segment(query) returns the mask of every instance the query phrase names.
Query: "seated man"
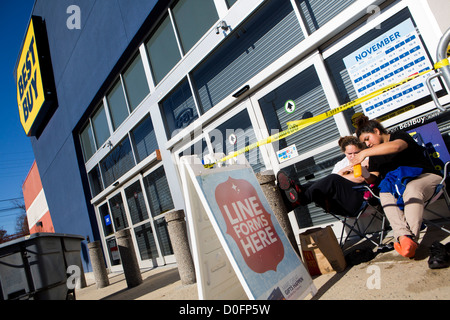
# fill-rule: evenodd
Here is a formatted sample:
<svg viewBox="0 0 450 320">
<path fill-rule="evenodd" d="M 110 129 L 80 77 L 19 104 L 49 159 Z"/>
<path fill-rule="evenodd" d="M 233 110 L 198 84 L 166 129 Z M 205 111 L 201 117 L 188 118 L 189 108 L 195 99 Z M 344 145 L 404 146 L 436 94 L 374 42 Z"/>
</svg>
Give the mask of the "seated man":
<svg viewBox="0 0 450 320">
<path fill-rule="evenodd" d="M 360 210 L 364 200 L 361 192 L 352 188 L 359 185 L 365 184 L 364 176 L 354 177 L 353 168 L 348 162 L 365 147 L 355 136 L 340 137 L 339 146 L 346 157 L 336 164 L 330 175 L 315 182 L 311 182 L 304 185 L 300 185 L 297 178 L 295 181 L 282 171 L 278 172 L 277 179 L 279 187 L 284 193 L 291 205 L 291 209 L 295 209 L 298 205 L 306 205 L 313 202 L 328 211 L 336 212 L 346 216 L 356 216 Z M 363 168 L 363 176 L 369 173 L 366 168 L 368 160 L 367 158 L 362 164 Z"/>
</svg>

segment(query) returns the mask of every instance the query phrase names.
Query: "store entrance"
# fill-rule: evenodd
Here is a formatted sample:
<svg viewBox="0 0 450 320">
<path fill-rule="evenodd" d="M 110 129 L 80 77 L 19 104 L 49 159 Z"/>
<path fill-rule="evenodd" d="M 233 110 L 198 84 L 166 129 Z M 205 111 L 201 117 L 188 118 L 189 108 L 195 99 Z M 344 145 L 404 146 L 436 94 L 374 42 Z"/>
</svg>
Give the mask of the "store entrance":
<svg viewBox="0 0 450 320">
<path fill-rule="evenodd" d="M 161 166 L 146 175 L 139 175 L 126 184 L 110 196 L 97 207 L 98 217 L 101 222 L 103 232 L 102 236 L 108 264 L 112 271 L 120 271 L 122 268 L 119 251 L 116 243 L 115 232 L 129 228 L 135 248 L 136 256 L 141 268 L 155 267 L 175 262 L 174 256 L 163 213 L 171 209 L 172 198 L 164 191 L 165 177 L 163 167 Z"/>
</svg>

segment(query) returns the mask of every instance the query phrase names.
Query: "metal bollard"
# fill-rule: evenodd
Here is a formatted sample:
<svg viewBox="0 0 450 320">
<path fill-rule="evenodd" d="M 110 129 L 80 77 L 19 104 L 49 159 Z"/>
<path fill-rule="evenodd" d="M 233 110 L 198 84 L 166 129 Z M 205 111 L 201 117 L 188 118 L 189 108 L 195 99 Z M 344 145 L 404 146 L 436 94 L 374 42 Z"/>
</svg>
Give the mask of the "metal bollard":
<svg viewBox="0 0 450 320">
<path fill-rule="evenodd" d="M 295 237 L 293 230 L 288 217 L 288 212 L 285 205 L 281 194 L 275 182 L 276 178 L 272 170 L 261 172 L 256 174 L 257 179 L 265 196 L 275 215 L 275 216 L 290 242 L 296 253 L 300 256 L 300 251 L 297 243 Z"/>
<path fill-rule="evenodd" d="M 89 254 L 94 275 L 97 286 L 97 289 L 103 288 L 109 286 L 109 280 L 104 259 L 101 244 L 99 240 L 94 242 L 88 243 Z"/>
<path fill-rule="evenodd" d="M 188 285 L 196 282 L 195 269 L 189 245 L 186 228 L 185 215 L 183 210 L 174 210 L 166 214 L 165 218 L 168 225 L 168 230 L 177 263 L 180 276 L 183 285 Z"/>
</svg>

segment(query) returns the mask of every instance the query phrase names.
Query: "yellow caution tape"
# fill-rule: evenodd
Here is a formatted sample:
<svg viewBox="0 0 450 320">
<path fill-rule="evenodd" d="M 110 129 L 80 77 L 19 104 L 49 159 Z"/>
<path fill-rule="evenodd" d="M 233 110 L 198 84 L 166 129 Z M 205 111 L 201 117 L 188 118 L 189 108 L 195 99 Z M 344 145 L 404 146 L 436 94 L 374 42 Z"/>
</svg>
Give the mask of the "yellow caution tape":
<svg viewBox="0 0 450 320">
<path fill-rule="evenodd" d="M 283 139 L 311 125 L 319 122 L 346 110 L 350 108 L 354 107 L 375 97 L 385 93 L 391 90 L 428 73 L 446 66 L 450 65 L 448 59 L 443 59 L 435 64 L 433 69 L 430 69 L 408 77 L 401 81 L 384 87 L 370 93 L 364 96 L 344 104 L 339 107 L 313 117 L 305 119 L 288 122 L 288 129 L 284 130 L 265 139 L 256 142 L 226 156 L 213 163 L 204 165 L 205 168 L 212 168 L 215 164 L 227 161 L 249 151 L 264 145 Z"/>
</svg>

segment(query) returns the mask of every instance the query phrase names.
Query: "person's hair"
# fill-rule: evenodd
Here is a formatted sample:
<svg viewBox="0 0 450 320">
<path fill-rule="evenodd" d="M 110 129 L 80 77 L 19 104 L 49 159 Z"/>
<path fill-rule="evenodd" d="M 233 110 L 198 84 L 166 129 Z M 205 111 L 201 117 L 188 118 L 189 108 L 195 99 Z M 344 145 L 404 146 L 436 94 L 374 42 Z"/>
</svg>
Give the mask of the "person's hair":
<svg viewBox="0 0 450 320">
<path fill-rule="evenodd" d="M 338 142 L 339 146 L 341 149 L 341 151 L 345 153 L 346 146 L 353 145 L 362 150 L 363 149 L 365 148 L 365 144 L 360 141 L 359 140 L 357 137 L 353 136 L 344 136 L 346 137 L 341 137 Z"/>
<path fill-rule="evenodd" d="M 356 136 L 359 138 L 362 133 L 374 133 L 374 130 L 377 129 L 379 130 L 381 134 L 388 134 L 387 130 L 383 127 L 379 121 L 375 120 L 369 120 L 368 116 L 361 115 L 355 119 L 355 123 L 357 128 L 356 131 Z"/>
</svg>

